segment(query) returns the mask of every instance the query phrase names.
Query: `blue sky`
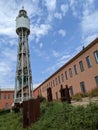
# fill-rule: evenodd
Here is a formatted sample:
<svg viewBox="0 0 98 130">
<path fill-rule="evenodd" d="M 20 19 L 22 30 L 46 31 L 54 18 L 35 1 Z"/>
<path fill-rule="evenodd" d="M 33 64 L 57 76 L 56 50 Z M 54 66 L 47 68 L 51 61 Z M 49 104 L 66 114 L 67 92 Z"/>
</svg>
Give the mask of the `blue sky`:
<svg viewBox="0 0 98 130">
<path fill-rule="evenodd" d="M 34 88 L 46 79 L 58 69 L 75 55 L 81 50 L 83 46 L 86 46 L 93 40 L 98 36 L 98 0 L 20 0 L 7 0 L 9 1 L 4 0 L 0 0 L 0 55 L 0 88 L 14 88 L 15 80 L 16 64 L 17 54 L 17 50 L 18 38 L 15 31 L 16 24 L 15 22 L 16 16 L 17 16 L 20 9 L 21 9 L 23 5 L 24 7 L 27 12 L 30 19 L 30 26 L 31 32 L 29 38 L 30 57 L 31 63 L 32 72 L 33 80 L 33 84 Z"/>
</svg>

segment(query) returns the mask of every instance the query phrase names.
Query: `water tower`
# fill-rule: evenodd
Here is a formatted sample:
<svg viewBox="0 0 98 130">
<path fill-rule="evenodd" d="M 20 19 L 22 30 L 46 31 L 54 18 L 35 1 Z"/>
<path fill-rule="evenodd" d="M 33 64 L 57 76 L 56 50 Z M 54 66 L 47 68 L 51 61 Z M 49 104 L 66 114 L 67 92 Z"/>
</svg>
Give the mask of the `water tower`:
<svg viewBox="0 0 98 130">
<path fill-rule="evenodd" d="M 30 33 L 30 21 L 27 15 L 27 13 L 24 9 L 23 7 L 19 12 L 18 16 L 16 18 L 16 32 L 18 36 L 18 45 L 17 60 L 16 71 L 15 84 L 15 88 L 14 101 L 15 103 L 19 102 L 23 102 L 24 101 L 32 98 L 32 78 L 30 62 L 29 48 L 28 43 L 28 37 Z"/>
</svg>

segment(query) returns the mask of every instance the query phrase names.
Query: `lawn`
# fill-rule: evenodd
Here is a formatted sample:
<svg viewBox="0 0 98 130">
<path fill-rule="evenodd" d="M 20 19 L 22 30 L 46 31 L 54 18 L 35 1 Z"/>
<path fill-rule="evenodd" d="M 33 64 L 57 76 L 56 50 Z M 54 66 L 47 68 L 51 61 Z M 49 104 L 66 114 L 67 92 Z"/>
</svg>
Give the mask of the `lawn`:
<svg viewBox="0 0 98 130">
<path fill-rule="evenodd" d="M 92 103 L 94 104 L 90 104 L 85 107 L 81 106 L 74 106 L 64 103 L 60 103 L 54 102 L 56 103 L 45 103 L 41 104 L 41 116 L 39 120 L 31 126 L 28 130 L 98 130 L 98 104 Z M 0 130 L 23 130 L 22 125 L 22 112 L 21 112 L 17 114 L 15 113 L 8 113 L 6 114 L 0 115 Z"/>
</svg>

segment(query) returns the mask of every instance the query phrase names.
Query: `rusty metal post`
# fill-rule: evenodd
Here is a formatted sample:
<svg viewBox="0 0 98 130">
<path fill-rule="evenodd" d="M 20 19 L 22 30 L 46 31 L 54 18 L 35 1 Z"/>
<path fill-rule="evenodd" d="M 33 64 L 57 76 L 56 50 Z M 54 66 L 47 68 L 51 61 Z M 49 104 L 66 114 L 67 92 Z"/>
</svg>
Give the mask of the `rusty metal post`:
<svg viewBox="0 0 98 130">
<path fill-rule="evenodd" d="M 40 115 L 40 104 L 39 100 L 35 99 L 31 99 L 27 101 L 24 101 L 23 104 L 23 128 L 29 128 L 27 127 L 31 126 L 31 124 L 35 122 L 39 119 Z"/>
</svg>

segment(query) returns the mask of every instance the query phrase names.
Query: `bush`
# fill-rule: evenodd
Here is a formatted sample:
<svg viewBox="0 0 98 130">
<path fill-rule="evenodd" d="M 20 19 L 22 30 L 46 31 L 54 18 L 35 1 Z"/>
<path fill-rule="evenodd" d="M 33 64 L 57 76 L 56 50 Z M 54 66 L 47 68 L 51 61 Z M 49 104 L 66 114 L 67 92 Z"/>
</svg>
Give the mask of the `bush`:
<svg viewBox="0 0 98 130">
<path fill-rule="evenodd" d="M 89 91 L 89 97 L 91 98 L 97 96 L 98 96 L 98 88 L 93 89 L 90 93 Z"/>
<path fill-rule="evenodd" d="M 0 115 L 0 130 L 23 130 L 22 125 L 22 120 L 21 122 L 22 118 L 22 113 L 15 113 L 11 112 L 13 113 L 8 113 Z"/>
<path fill-rule="evenodd" d="M 93 89 L 91 92 L 82 93 L 78 93 L 71 97 L 72 100 L 81 101 L 82 101 L 82 98 L 85 97 L 90 97 L 90 98 L 98 96 L 98 88 Z"/>
<path fill-rule="evenodd" d="M 41 104 L 41 115 L 40 119 L 36 123 L 32 124 L 32 126 L 27 129 L 30 130 L 98 130 L 98 104 L 92 103 L 91 103 L 86 107 L 80 106 L 76 106 L 76 107 L 66 103 L 57 103 L 59 102 L 52 103 L 54 102 L 48 103 L 46 102 Z M 22 112 L 16 113 L 15 113 L 11 112 L 13 113 L 9 113 L 1 115 L 0 116 L 0 130 L 23 130 L 22 125 Z"/>
<path fill-rule="evenodd" d="M 33 126 L 29 129 L 32 130 L 74 130 L 72 129 L 77 130 L 98 130 L 98 114 L 95 113 L 98 113 L 98 104 L 89 104 L 86 108 L 82 106 L 79 106 L 75 107 L 65 103 L 51 103 L 49 104 L 44 104 L 46 109 L 44 113 L 42 115 L 39 121 L 32 125 Z"/>
<path fill-rule="evenodd" d="M 46 98 L 41 95 L 38 95 L 37 100 L 38 98 L 40 102 L 42 102 L 46 101 Z"/>
<path fill-rule="evenodd" d="M 88 97 L 89 95 L 89 93 L 85 92 L 87 93 L 81 93 L 81 96 L 84 97 Z"/>
<path fill-rule="evenodd" d="M 10 109 L 2 109 L 4 110 L 0 110 L 0 115 L 6 114 L 10 112 Z"/>
<path fill-rule="evenodd" d="M 72 100 L 81 101 L 82 101 L 82 94 L 80 93 L 75 94 L 73 97 L 72 95 Z"/>
</svg>

